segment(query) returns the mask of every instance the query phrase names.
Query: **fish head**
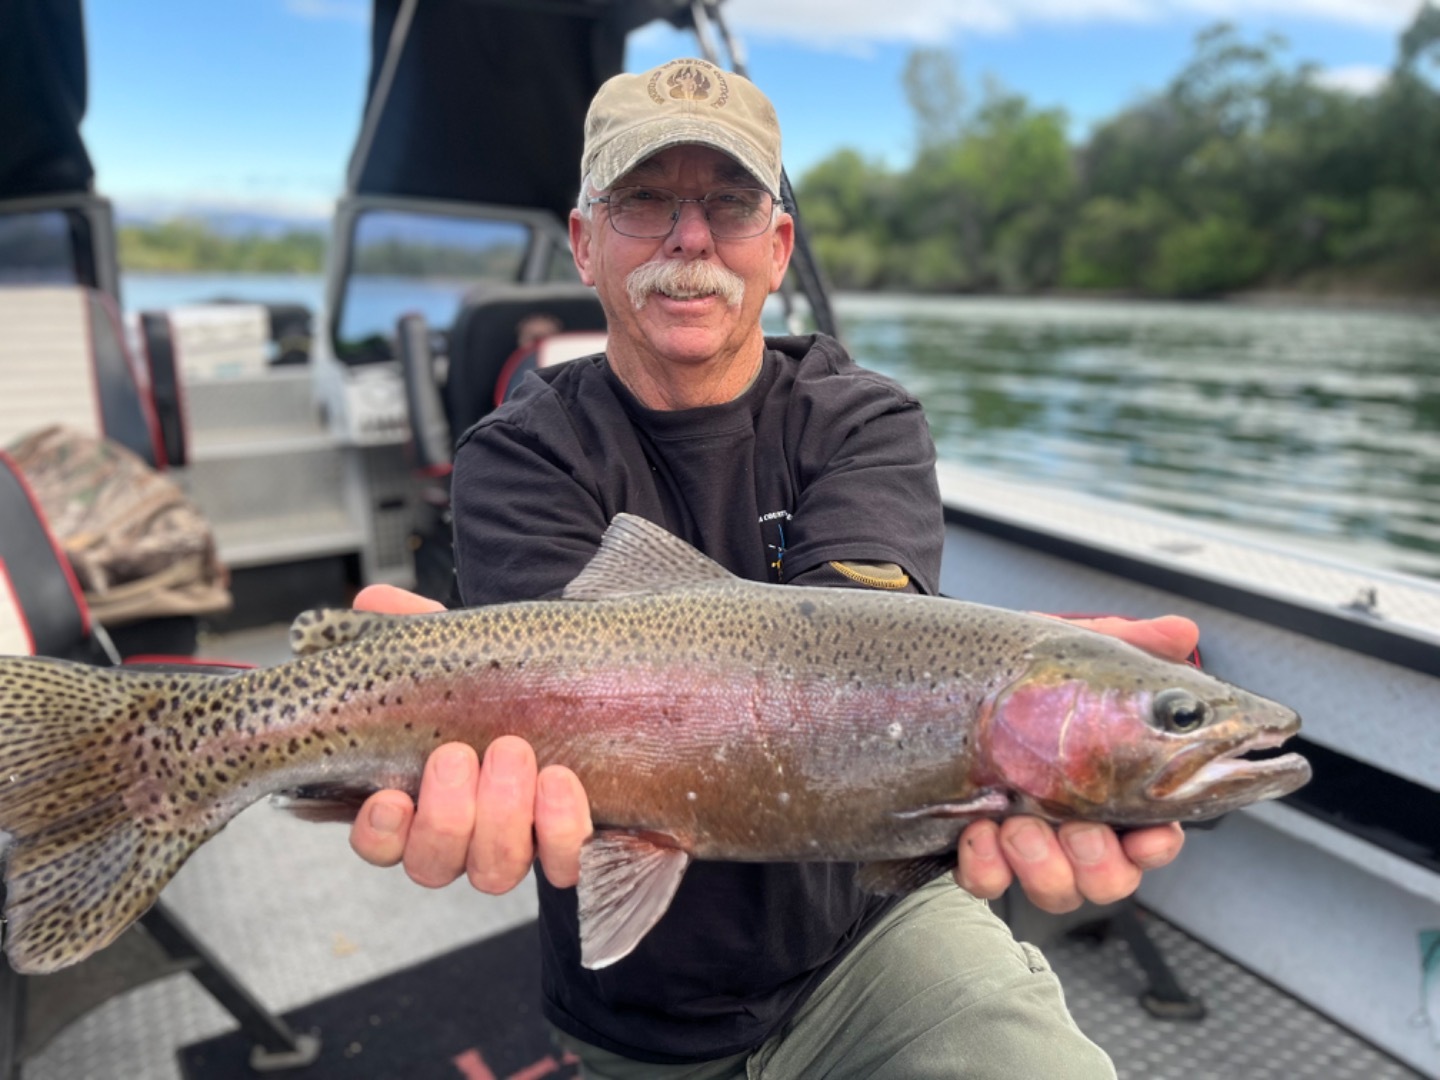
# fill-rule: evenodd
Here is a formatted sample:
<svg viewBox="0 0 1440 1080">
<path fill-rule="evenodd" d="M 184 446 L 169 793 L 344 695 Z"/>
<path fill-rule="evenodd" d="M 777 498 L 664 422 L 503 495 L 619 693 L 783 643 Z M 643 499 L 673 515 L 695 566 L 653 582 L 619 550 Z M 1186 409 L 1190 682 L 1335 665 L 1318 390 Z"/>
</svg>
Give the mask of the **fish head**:
<svg viewBox="0 0 1440 1080">
<path fill-rule="evenodd" d="M 1129 825 L 1208 819 L 1253 802 L 1287 795 L 1310 779 L 1310 764 L 1296 753 L 1262 759 L 1246 756 L 1277 748 L 1301 728 L 1295 710 L 1221 681 L 1189 665 L 1166 661 L 1097 633 L 1094 641 L 1073 635 L 1039 643 L 1027 670 L 997 695 L 986 724 L 989 765 L 1020 807 L 1057 820 L 1079 818 Z"/>
</svg>

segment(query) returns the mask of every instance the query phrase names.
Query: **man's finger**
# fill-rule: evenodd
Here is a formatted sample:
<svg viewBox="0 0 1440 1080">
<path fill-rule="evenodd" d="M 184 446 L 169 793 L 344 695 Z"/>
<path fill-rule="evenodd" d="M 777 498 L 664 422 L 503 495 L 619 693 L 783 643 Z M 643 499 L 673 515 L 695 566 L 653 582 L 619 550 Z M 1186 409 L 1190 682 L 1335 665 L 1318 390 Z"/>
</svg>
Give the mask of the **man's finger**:
<svg viewBox="0 0 1440 1080">
<path fill-rule="evenodd" d="M 1182 616 L 1168 615 L 1154 618 L 1133 620 L 1115 617 L 1073 620 L 1077 624 L 1113 636 L 1154 654 L 1170 660 L 1185 660 L 1193 654 L 1199 639 L 1199 628 L 1193 621 Z"/>
<path fill-rule="evenodd" d="M 471 885 L 482 892 L 497 894 L 509 891 L 524 879 L 534 859 L 534 831 L 537 772 L 535 754 L 527 741 L 514 736 L 501 736 L 488 747 L 481 769 L 474 821 L 474 835 L 470 843 L 466 868 Z"/>
<path fill-rule="evenodd" d="M 476 790 L 479 768 L 475 751 L 466 744 L 449 743 L 431 753 L 422 778 L 419 801 L 406 845 L 403 861 L 408 875 L 419 884 L 433 889 L 449 884 L 464 872 L 476 811 Z"/>
<path fill-rule="evenodd" d="M 578 883 L 580 849 L 593 830 L 587 797 L 577 776 L 564 766 L 549 766 L 539 774 L 535 812 L 535 831 L 540 862 L 547 879 L 556 887 L 567 888 Z"/>
<path fill-rule="evenodd" d="M 1142 871 L 1156 869 L 1169 864 L 1178 856 L 1183 847 L 1185 836 L 1183 829 L 1175 823 L 1133 830 L 1119 840 L 1126 855 Z"/>
<path fill-rule="evenodd" d="M 1125 853 L 1114 830 L 1108 826 L 1085 822 L 1067 822 L 1059 828 L 1060 841 L 1070 861 L 1077 892 L 1086 900 L 1100 905 L 1110 904 L 1133 894 L 1141 880 L 1141 871 Z"/>
<path fill-rule="evenodd" d="M 445 611 L 444 604 L 388 584 L 375 584 L 363 588 L 356 596 L 352 605 L 356 610 L 395 615 L 424 614 Z"/>
<path fill-rule="evenodd" d="M 977 898 L 989 900 L 998 899 L 1009 887 L 1013 880 L 1013 874 L 1001 851 L 999 844 L 999 824 L 984 818 L 973 823 L 964 830 L 959 842 L 959 861 L 955 874 L 957 883 Z"/>
<path fill-rule="evenodd" d="M 1000 849 L 1029 899 L 1042 910 L 1055 914 L 1071 911 L 1080 906 L 1082 898 L 1076 887 L 1075 875 L 1069 859 L 1061 847 L 1054 830 L 1042 820 L 1028 816 L 1018 816 L 1006 820 L 1000 826 Z"/>
<path fill-rule="evenodd" d="M 372 795 L 362 806 L 351 828 L 350 841 L 352 849 L 363 859 L 373 865 L 384 867 L 394 866 L 401 861 L 414 813 L 414 804 L 408 795 L 401 791 L 385 790 Z"/>
</svg>

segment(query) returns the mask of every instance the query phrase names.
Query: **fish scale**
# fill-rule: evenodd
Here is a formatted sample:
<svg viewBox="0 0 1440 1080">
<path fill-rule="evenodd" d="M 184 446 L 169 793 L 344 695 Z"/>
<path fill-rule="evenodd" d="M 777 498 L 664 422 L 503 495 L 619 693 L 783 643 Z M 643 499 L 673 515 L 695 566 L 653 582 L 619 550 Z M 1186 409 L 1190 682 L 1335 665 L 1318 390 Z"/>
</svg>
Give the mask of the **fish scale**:
<svg viewBox="0 0 1440 1080">
<path fill-rule="evenodd" d="M 582 850 L 579 904 L 583 962 L 595 968 L 621 959 L 662 915 L 690 859 L 863 861 L 871 888 L 903 889 L 940 869 L 968 821 L 1020 811 L 1132 824 L 1204 817 L 1294 788 L 1309 774 L 1301 759 L 1242 764 L 1234 755 L 1253 743 L 1273 744 L 1299 727 L 1291 710 L 1089 631 L 1051 619 L 940 599 L 857 589 L 807 589 L 743 582 L 657 526 L 621 514 L 564 598 L 414 617 L 339 611 L 304 613 L 292 628 L 293 662 L 232 676 L 96 669 L 45 658 L 0 658 L 0 827 L 13 838 L 6 865 L 9 958 L 19 971 L 54 971 L 103 947 L 146 910 L 184 860 L 245 806 L 270 793 L 293 792 L 306 816 L 346 815 L 382 786 L 416 792 L 427 755 L 442 742 L 464 741 L 480 752 L 502 733 L 527 738 L 541 762 L 569 765 L 583 781 L 598 830 Z M 1204 722 L 1193 732 L 1172 731 L 1177 693 Z"/>
</svg>

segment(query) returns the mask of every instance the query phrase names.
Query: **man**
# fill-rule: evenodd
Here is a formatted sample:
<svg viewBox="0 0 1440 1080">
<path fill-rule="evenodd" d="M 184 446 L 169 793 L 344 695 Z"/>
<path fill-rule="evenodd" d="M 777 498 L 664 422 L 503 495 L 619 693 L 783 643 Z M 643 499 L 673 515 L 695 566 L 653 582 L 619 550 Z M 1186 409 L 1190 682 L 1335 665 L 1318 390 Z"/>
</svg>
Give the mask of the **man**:
<svg viewBox="0 0 1440 1080">
<path fill-rule="evenodd" d="M 943 530 L 931 442 L 918 404 L 896 384 L 859 368 L 827 337 L 764 339 L 759 321 L 764 298 L 781 284 L 793 246 L 794 222 L 779 204 L 780 134 L 771 104 L 750 82 L 698 60 L 683 60 L 605 83 L 587 116 L 581 199 L 569 222 L 575 263 L 608 315 L 607 353 L 542 373 L 461 439 L 454 476 L 458 579 L 466 604 L 556 596 L 587 562 L 613 514 L 631 511 L 666 526 L 741 576 L 769 582 L 936 591 Z M 365 805 L 351 835 L 354 848 L 373 864 L 403 863 L 414 881 L 438 888 L 464 873 L 479 890 L 498 893 L 518 885 L 538 856 L 546 1016 L 593 1077 L 1112 1077 L 1109 1061 L 1069 1021 L 1057 983 L 1035 951 L 1017 944 L 976 897 L 996 897 L 1017 877 L 1035 902 L 1054 912 L 1130 894 L 1145 867 L 1165 864 L 1180 850 L 1178 828 L 1139 830 L 1119 840 L 1109 828 L 1073 823 L 1056 831 L 1034 819 L 974 823 L 961 838 L 957 876 L 968 892 L 944 878 L 902 901 L 871 896 L 855 887 L 853 866 L 695 863 L 666 914 L 629 957 L 599 972 L 579 966 L 574 891 L 580 846 L 591 827 L 584 791 L 574 773 L 558 765 L 539 772 L 528 744 L 506 736 L 487 749 L 483 766 L 466 746 L 443 746 L 429 759 L 417 808 L 401 792 L 380 792 Z M 1135 642 L 1178 657 L 1193 647 L 1194 625 L 1170 619 L 1117 626 Z M 425 603 L 381 590 L 361 601 L 384 610 L 425 610 Z"/>
</svg>

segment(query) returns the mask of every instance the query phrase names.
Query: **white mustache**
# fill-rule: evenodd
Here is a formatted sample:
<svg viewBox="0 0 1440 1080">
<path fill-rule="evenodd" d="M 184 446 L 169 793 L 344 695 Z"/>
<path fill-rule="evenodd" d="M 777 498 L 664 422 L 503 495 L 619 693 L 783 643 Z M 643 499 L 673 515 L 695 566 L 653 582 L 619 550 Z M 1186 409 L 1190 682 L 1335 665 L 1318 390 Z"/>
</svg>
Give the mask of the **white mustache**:
<svg viewBox="0 0 1440 1080">
<path fill-rule="evenodd" d="M 635 309 L 639 310 L 644 307 L 651 293 L 658 292 L 676 299 L 689 299 L 713 294 L 721 296 L 731 308 L 739 306 L 744 296 L 745 282 L 739 275 L 711 262 L 697 261 L 682 262 L 667 260 L 642 264 L 628 275 L 625 283 L 628 295 Z"/>
</svg>

